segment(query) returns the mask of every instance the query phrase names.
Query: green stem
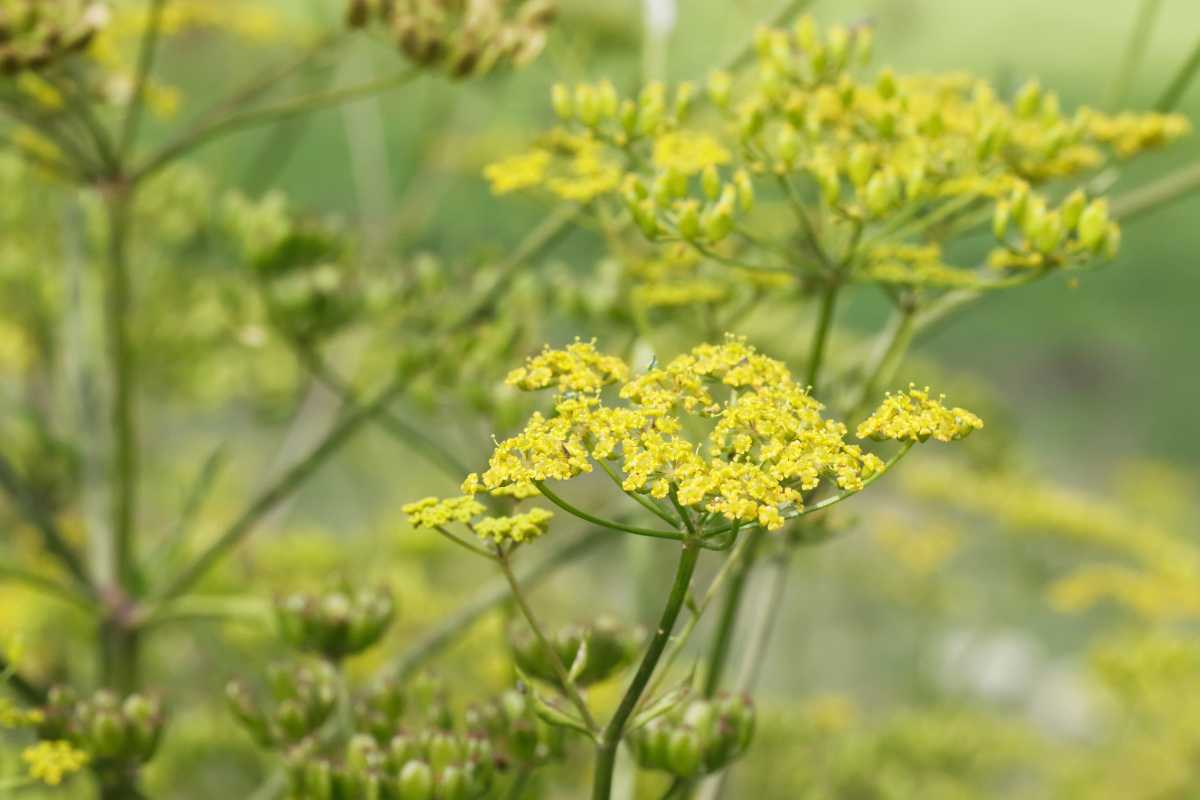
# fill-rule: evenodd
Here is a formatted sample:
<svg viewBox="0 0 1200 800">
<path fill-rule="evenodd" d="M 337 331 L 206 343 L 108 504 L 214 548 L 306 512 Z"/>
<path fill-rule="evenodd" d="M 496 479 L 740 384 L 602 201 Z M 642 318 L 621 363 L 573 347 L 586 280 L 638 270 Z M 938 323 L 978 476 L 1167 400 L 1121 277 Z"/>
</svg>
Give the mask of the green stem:
<svg viewBox="0 0 1200 800">
<path fill-rule="evenodd" d="M 886 327 L 879 335 L 866 366 L 860 392 L 847 418 L 852 421 L 865 411 L 884 384 L 891 382 L 911 344 L 915 332 L 914 319 L 916 309 L 908 305 L 896 310 Z"/>
<path fill-rule="evenodd" d="M 496 561 L 497 557 L 480 546 L 472 543 L 456 535 L 442 526 L 434 526 L 434 530 L 440 534 L 445 538 L 458 546 L 465 549 L 490 561 Z"/>
<path fill-rule="evenodd" d="M 374 419 L 375 424 L 394 438 L 413 449 L 457 483 L 461 481 L 470 471 L 469 467 L 438 442 L 388 409 L 382 409 Z M 353 405 L 358 401 L 354 388 L 335 373 L 313 348 L 303 343 L 295 343 L 294 347 L 298 358 L 315 378 L 344 402 Z"/>
<path fill-rule="evenodd" d="M 39 533 L 44 549 L 64 566 L 83 592 L 93 598 L 96 593 L 81 557 L 71 545 L 51 515 L 42 508 L 6 458 L 0 455 L 0 487 L 7 493 L 17 509 Z"/>
<path fill-rule="evenodd" d="M 167 0 L 151 0 L 148 19 L 143 32 L 131 96 L 122 127 L 119 146 L 120 160 L 126 160 L 135 145 L 145 105 L 145 91 L 152 69 L 161 33 L 163 15 Z"/>
<path fill-rule="evenodd" d="M 132 292 L 128 255 L 129 223 L 133 197 L 129 184 L 115 183 L 105 193 L 108 229 L 108 254 L 105 279 L 105 328 L 112 382 L 111 421 L 114 439 L 111 493 L 112 581 L 127 590 L 135 585 L 136 575 L 133 541 L 137 504 L 137 437 L 134 387 L 135 369 L 130 327 Z"/>
<path fill-rule="evenodd" d="M 528 603 L 512 569 L 508 554 L 497 544 L 495 560 L 499 565 L 520 611 L 543 649 L 548 655 L 561 689 L 579 712 L 584 723 L 590 731 L 595 732 L 598 728 L 589 708 L 571 678 L 557 651 L 547 637 L 542 626 Z"/>
<path fill-rule="evenodd" d="M 635 676 L 622 698 L 618 707 L 597 743 L 595 773 L 593 783 L 592 800 L 609 800 L 618 750 L 628 719 L 636 707 L 659 662 L 687 596 L 700 552 L 698 541 L 692 536 L 684 540 L 672 588 L 652 639 Z M 691 529 L 691 520 L 685 516 L 685 521 Z"/>
<path fill-rule="evenodd" d="M 1129 191 L 1114 199 L 1112 206 L 1112 218 L 1125 222 L 1129 221 L 1194 192 L 1200 189 L 1200 165 L 1193 165 L 1175 173 Z"/>
<path fill-rule="evenodd" d="M 296 97 L 273 106 L 233 114 L 200 126 L 162 149 L 134 173 L 135 179 L 140 180 L 198 148 L 233 132 L 285 120 L 314 111 L 338 106 L 405 85 L 421 74 L 419 70 L 409 69 L 399 74 L 353 86 L 307 96 Z"/>
<path fill-rule="evenodd" d="M 827 348 L 829 334 L 832 324 L 840 282 L 831 279 L 821 298 L 816 325 L 810 347 L 805 380 L 807 385 L 814 394 L 817 390 L 817 380 L 823 363 Z"/>
<path fill-rule="evenodd" d="M 446 617 L 435 627 L 427 632 L 389 665 L 388 671 L 402 680 L 409 678 L 477 621 L 510 598 L 510 587 L 506 579 L 498 579 L 484 587 L 452 616 Z M 609 540 L 603 536 L 588 534 L 560 548 L 517 577 L 527 590 L 540 583 L 566 565 L 575 561 Z"/>
<path fill-rule="evenodd" d="M 28 587 L 44 594 L 67 602 L 86 613 L 91 614 L 95 612 L 95 605 L 88 596 L 80 593 L 75 587 L 61 583 L 54 579 L 15 567 L 0 564 L 0 581 L 11 581 L 23 584 Z"/>
<path fill-rule="evenodd" d="M 763 529 L 757 527 L 748 534 L 746 550 L 730 579 L 729 589 L 725 596 L 715 635 L 710 650 L 703 688 L 704 697 L 712 697 L 720 687 L 724 672 L 727 663 L 734 630 L 741 607 L 747 580 L 754 567 L 763 542 L 767 534 Z"/>
<path fill-rule="evenodd" d="M 404 390 L 406 383 L 402 380 L 394 380 L 369 403 L 352 410 L 328 432 L 322 440 L 302 459 L 285 472 L 272 486 L 261 493 L 217 539 L 187 568 L 162 591 L 160 599 L 164 604 L 185 593 L 226 555 L 251 533 L 260 521 L 281 502 L 294 492 L 388 403 Z"/>
<path fill-rule="evenodd" d="M 7 686 L 26 703 L 35 706 L 40 706 L 46 704 L 48 697 L 48 690 L 20 674 L 16 669 L 7 659 L 4 654 L 0 652 L 0 686 Z"/>
<path fill-rule="evenodd" d="M 552 491 L 542 481 L 533 481 L 539 492 L 554 504 L 571 514 L 593 524 L 616 531 L 654 538 L 677 540 L 684 540 L 684 535 L 677 531 L 663 531 L 643 528 L 597 517 L 570 504 Z"/>
<path fill-rule="evenodd" d="M 597 463 L 613 482 L 621 491 L 644 508 L 661 519 L 668 524 L 676 528 L 680 528 L 681 522 L 671 516 L 657 505 L 648 499 L 637 493 L 624 490 L 622 482 L 619 477 L 604 459 L 597 459 Z"/>
<path fill-rule="evenodd" d="M 1136 73 L 1143 61 L 1155 22 L 1161 10 L 1162 0 L 1141 0 L 1137 15 L 1119 65 L 1117 73 L 1111 85 L 1107 99 L 1107 107 L 1111 109 L 1119 108 L 1125 100 Z"/>
<path fill-rule="evenodd" d="M 1162 113 L 1166 113 L 1175 109 L 1200 69 L 1200 41 L 1198 41 L 1187 59 L 1176 74 L 1160 99 L 1155 105 L 1155 110 Z"/>
</svg>

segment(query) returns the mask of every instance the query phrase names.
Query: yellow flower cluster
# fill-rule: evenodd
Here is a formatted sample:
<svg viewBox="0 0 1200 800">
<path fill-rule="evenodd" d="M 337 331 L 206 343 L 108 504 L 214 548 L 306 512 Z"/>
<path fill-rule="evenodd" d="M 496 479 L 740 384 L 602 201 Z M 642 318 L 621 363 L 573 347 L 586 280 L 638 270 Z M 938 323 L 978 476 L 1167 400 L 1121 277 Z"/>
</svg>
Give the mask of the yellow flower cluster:
<svg viewBox="0 0 1200 800">
<path fill-rule="evenodd" d="M 473 493 L 462 496 L 442 499 L 430 497 L 402 506 L 402 511 L 407 515 L 409 523 L 416 528 L 439 529 L 454 523 L 462 524 L 483 539 L 491 539 L 497 543 L 529 541 L 544 534 L 554 514 L 544 508 L 533 508 L 526 512 L 497 517 L 485 516 L 486 508 L 474 498 Z M 530 484 L 523 485 L 518 483 L 504 488 L 506 492 L 497 491 L 493 494 L 507 494 L 517 497 L 531 496 L 528 491 L 537 492 Z"/>
<path fill-rule="evenodd" d="M 404 505 L 402 509 L 412 526 L 418 528 L 434 528 L 455 522 L 466 523 L 485 512 L 486 508 L 471 496 L 463 496 L 451 498 L 441 499 L 434 497 L 429 497 Z"/>
<path fill-rule="evenodd" d="M 500 195 L 535 187 L 542 186 L 561 199 L 582 202 L 586 202 L 616 189 L 622 177 L 622 169 L 598 142 L 559 131 L 549 137 L 546 147 L 539 147 L 488 165 L 483 169 L 494 194 Z M 555 154 L 565 154 L 565 158 L 555 158 Z"/>
<path fill-rule="evenodd" d="M 889 394 L 877 410 L 857 428 L 857 436 L 862 439 L 924 442 L 931 438 L 944 442 L 958 440 L 983 427 L 983 422 L 974 414 L 962 408 L 956 407 L 948 409 L 942 403 L 943 397 L 932 398 L 927 387 L 921 390 L 910 384 L 908 391 L 903 393 Z"/>
<path fill-rule="evenodd" d="M 58 786 L 64 778 L 84 768 L 89 760 L 88 754 L 76 748 L 66 741 L 61 740 L 41 741 L 25 749 L 20 756 L 26 762 L 31 777 L 47 785 Z"/>
<path fill-rule="evenodd" d="M 722 345 L 704 344 L 662 366 L 622 382 L 617 393 L 622 403 L 614 406 L 603 398 L 602 387 L 623 370 L 608 369 L 600 376 L 592 366 L 596 357 L 590 345 L 582 359 L 565 351 L 549 351 L 534 358 L 511 382 L 530 388 L 557 386 L 571 390 L 557 396 L 552 417 L 534 412 L 523 431 L 497 445 L 484 474 L 469 476 L 462 489 L 469 494 L 525 483 L 568 479 L 592 471 L 594 461 L 618 462 L 622 489 L 660 500 L 669 499 L 703 514 L 716 514 L 730 521 L 776 529 L 804 507 L 805 497 L 826 478 L 843 491 L 856 492 L 885 465 L 878 457 L 844 441 L 846 425 L 821 417 L 823 407 L 793 377 L 786 364 L 762 355 L 740 338 L 727 337 Z M 931 418 L 937 404 L 932 400 L 921 413 Z M 690 438 L 698 430 L 708 430 L 702 442 Z M 944 434 L 945 420 L 936 419 L 938 434 Z M 559 375 L 573 376 L 565 385 Z M 959 409 L 959 420 L 969 418 Z"/>
<path fill-rule="evenodd" d="M 620 359 L 597 352 L 594 342 L 577 341 L 562 350 L 554 350 L 547 346 L 541 354 L 530 359 L 525 366 L 511 371 L 506 379 L 507 384 L 526 391 L 545 389 L 553 386 L 564 392 L 596 392 L 610 384 L 624 380 L 628 375 L 628 366 Z"/>
<path fill-rule="evenodd" d="M 44 715 L 38 710 L 27 710 L 16 707 L 7 697 L 0 697 L 0 729 L 26 727 L 41 724 Z"/>
<path fill-rule="evenodd" d="M 1107 114 L 1087 108 L 1065 113 L 1057 96 L 1031 81 L 1006 100 L 986 82 L 964 74 L 898 76 L 886 68 L 869 80 L 852 74 L 872 49 L 869 27 L 818 29 L 809 16 L 787 29 L 764 29 L 756 36 L 756 58 L 746 68 L 711 75 L 703 92 L 687 82 L 673 90 L 651 83 L 635 97 L 622 98 L 611 83 L 553 88 L 551 102 L 563 125 L 550 132 L 549 143 L 528 154 L 490 165 L 485 172 L 497 193 L 541 185 L 564 197 L 590 200 L 610 194 L 645 237 L 655 243 L 684 243 L 711 259 L 749 264 L 778 259 L 778 245 L 747 233 L 743 224 L 766 187 L 792 204 L 809 204 L 809 187 L 818 199 L 805 213 L 821 218 L 817 236 L 832 239 L 834 251 L 850 243 L 846 258 L 862 281 L 944 288 L 974 287 L 981 276 L 920 255 L 920 248 L 949 235 L 954 223 L 975 224 L 995 206 L 999 247 L 989 260 L 993 267 L 1012 269 L 1074 266 L 1116 252 L 1120 234 L 1102 202 L 1073 195 L 1055 210 L 1034 190 L 1038 185 L 1095 170 L 1106 162 L 1164 145 L 1188 132 L 1190 125 L 1181 115 Z M 646 292 L 646 304 L 672 304 L 693 296 L 709 303 L 718 296 L 711 285 L 656 287 Z M 882 240 L 918 249 L 885 257 L 870 250 Z M 742 259 L 713 251 L 723 243 L 739 249 Z M 571 167 L 586 152 L 587 170 Z M 601 174 L 593 180 L 572 173 Z"/>
<path fill-rule="evenodd" d="M 553 515 L 551 511 L 541 508 L 534 508 L 527 512 L 501 517 L 485 517 L 472 526 L 478 537 L 491 539 L 497 543 L 512 542 L 520 543 L 537 538 L 544 534 Z"/>
</svg>

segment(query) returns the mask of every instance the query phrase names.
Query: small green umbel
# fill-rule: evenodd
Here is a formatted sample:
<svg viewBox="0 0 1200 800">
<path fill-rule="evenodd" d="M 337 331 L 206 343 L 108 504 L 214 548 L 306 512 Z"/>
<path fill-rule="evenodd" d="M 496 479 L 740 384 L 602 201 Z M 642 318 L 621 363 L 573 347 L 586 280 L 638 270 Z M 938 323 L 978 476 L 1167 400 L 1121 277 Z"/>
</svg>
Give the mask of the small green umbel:
<svg viewBox="0 0 1200 800">
<path fill-rule="evenodd" d="M 629 628 L 607 618 L 592 623 L 568 625 L 548 637 L 556 656 L 567 669 L 574 684 L 581 687 L 591 686 L 612 677 L 630 664 L 637 653 L 644 638 L 644 631 L 638 628 Z M 527 628 L 514 626 L 508 635 L 517 665 L 530 676 L 557 685 L 559 679 L 551 654 Z"/>
<path fill-rule="evenodd" d="M 721 695 L 711 700 L 701 699 L 686 703 L 672 713 L 651 721 L 631 734 L 629 740 L 634 757 L 643 768 L 668 772 L 680 778 L 690 779 L 717 772 L 730 764 L 744 753 L 752 740 L 755 723 L 755 711 L 751 700 L 746 695 Z"/>
<path fill-rule="evenodd" d="M 274 603 L 282 637 L 300 651 L 317 653 L 335 663 L 362 652 L 381 639 L 394 618 L 395 606 L 389 590 L 379 589 L 340 590 L 321 595 L 294 593 L 278 597 Z"/>
</svg>

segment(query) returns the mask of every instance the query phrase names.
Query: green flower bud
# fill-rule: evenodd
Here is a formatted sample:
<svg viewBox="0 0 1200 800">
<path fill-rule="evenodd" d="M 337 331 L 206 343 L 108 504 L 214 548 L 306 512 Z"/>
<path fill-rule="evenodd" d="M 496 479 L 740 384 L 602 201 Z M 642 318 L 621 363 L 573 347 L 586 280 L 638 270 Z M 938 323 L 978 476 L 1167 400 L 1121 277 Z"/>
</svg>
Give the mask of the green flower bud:
<svg viewBox="0 0 1200 800">
<path fill-rule="evenodd" d="M 701 178 L 702 189 L 707 197 L 714 200 L 720 195 L 722 188 L 722 184 L 720 174 L 718 170 L 715 166 L 710 164 L 702 171 Z"/>
<path fill-rule="evenodd" d="M 779 161 L 787 168 L 793 167 L 799 154 L 799 134 L 791 125 L 784 125 L 780 131 L 776 143 L 776 150 Z"/>
<path fill-rule="evenodd" d="M 831 58 L 835 67 L 841 69 L 848 62 L 850 38 L 849 32 L 843 25 L 832 25 L 826 33 Z"/>
<path fill-rule="evenodd" d="M 885 68 L 880 73 L 876 82 L 876 89 L 882 99 L 889 100 L 895 97 L 897 93 L 897 86 L 895 74 L 890 68 Z"/>
<path fill-rule="evenodd" d="M 466 775 L 460 767 L 454 766 L 447 766 L 438 773 L 438 788 L 437 795 L 439 800 L 468 800 L 468 789 Z"/>
<path fill-rule="evenodd" d="M 657 213 L 657 207 L 654 201 L 648 198 L 637 203 L 631 209 L 635 222 L 647 238 L 652 239 L 657 238 L 660 232 L 660 228 Z"/>
<path fill-rule="evenodd" d="M 894 174 L 889 170 L 881 170 L 873 175 L 865 187 L 865 204 L 868 212 L 874 216 L 882 216 L 890 210 L 898 199 L 898 193 Z"/>
<path fill-rule="evenodd" d="M 87 749 L 94 757 L 102 759 L 116 759 L 122 756 L 128 742 L 126 727 L 119 713 L 109 709 L 99 709 L 92 715 L 87 733 L 88 741 Z"/>
<path fill-rule="evenodd" d="M 676 223 L 680 236 L 688 240 L 698 239 L 701 231 L 699 211 L 699 202 L 689 199 L 676 203 Z"/>
<path fill-rule="evenodd" d="M 332 765 L 324 759 L 309 761 L 304 765 L 303 771 L 304 777 L 305 797 L 309 800 L 334 800 L 334 779 Z"/>
<path fill-rule="evenodd" d="M 1122 234 L 1119 226 L 1114 222 L 1110 222 L 1107 227 L 1106 234 L 1104 238 L 1104 254 L 1106 258 L 1111 259 L 1115 258 L 1119 251 L 1120 247 Z"/>
<path fill-rule="evenodd" d="M 688 112 L 691 108 L 695 95 L 696 89 L 693 83 L 685 81 L 679 84 L 676 89 L 673 113 L 677 119 L 682 119 Z"/>
<path fill-rule="evenodd" d="M 1066 230 L 1063 218 L 1059 212 L 1046 212 L 1042 217 L 1034 232 L 1033 243 L 1036 249 L 1041 253 L 1048 254 L 1056 252 L 1065 240 Z"/>
<path fill-rule="evenodd" d="M 864 65 L 870 62 L 873 56 L 873 48 L 874 36 L 873 29 L 864 25 L 856 31 L 855 38 L 855 55 L 860 64 Z"/>
<path fill-rule="evenodd" d="M 754 207 L 755 199 L 755 193 L 752 181 L 748 172 L 743 169 L 739 169 L 734 175 L 734 184 L 736 188 L 739 208 L 743 213 L 748 212 Z"/>
<path fill-rule="evenodd" d="M 556 115 L 564 121 L 570 121 L 574 116 L 574 105 L 569 88 L 564 83 L 557 83 L 553 85 L 551 92 L 551 100 L 553 109 Z"/>
<path fill-rule="evenodd" d="M 1003 201 L 997 203 L 993 214 L 992 227 L 993 234 L 997 240 L 1003 240 L 1007 234 L 1012 214 L 1012 208 L 1010 203 Z"/>
<path fill-rule="evenodd" d="M 705 238 L 713 242 L 723 241 L 733 230 L 733 208 L 731 203 L 720 202 L 713 205 L 705 211 L 702 217 L 702 226 Z"/>
<path fill-rule="evenodd" d="M 1040 110 L 1042 94 L 1040 84 L 1035 80 L 1029 80 L 1018 91 L 1014 103 L 1014 109 L 1019 117 L 1028 118 L 1033 116 Z"/>
<path fill-rule="evenodd" d="M 722 71 L 714 71 L 708 76 L 707 87 L 708 95 L 713 104 L 720 108 L 726 108 L 729 103 L 733 82 L 732 76 L 728 72 Z"/>
<path fill-rule="evenodd" d="M 581 84 L 575 88 L 574 101 L 576 114 L 580 122 L 589 127 L 595 127 L 600 121 L 602 110 L 601 102 L 597 92 L 592 86 Z"/>
<path fill-rule="evenodd" d="M 859 143 L 851 150 L 847 162 L 847 173 L 853 185 L 861 189 L 870 178 L 874 170 L 875 160 L 873 150 L 870 145 Z"/>
<path fill-rule="evenodd" d="M 687 728 L 681 727 L 676 729 L 670 734 L 667 763 L 671 772 L 680 777 L 688 778 L 694 776 L 699 770 L 702 760 L 701 746 L 699 736 L 693 731 Z"/>
<path fill-rule="evenodd" d="M 431 800 L 434 796 L 434 783 L 433 772 L 428 764 L 421 761 L 410 761 L 401 768 L 398 778 L 399 788 L 399 800 Z"/>
<path fill-rule="evenodd" d="M 1065 198 L 1059 210 L 1062 215 L 1064 225 L 1069 230 L 1076 230 L 1082 214 L 1087 204 L 1086 196 L 1081 190 L 1076 189 Z"/>
<path fill-rule="evenodd" d="M 600 83 L 597 90 L 598 103 L 601 116 L 605 118 L 612 118 L 616 116 L 618 112 L 619 100 L 618 94 L 614 85 L 610 81 L 606 80 Z"/>
<path fill-rule="evenodd" d="M 1091 201 L 1080 213 L 1076 224 L 1079 241 L 1084 248 L 1094 252 L 1098 251 L 1103 245 L 1108 231 L 1109 219 L 1107 203 L 1105 199 L 1101 198 Z"/>
</svg>

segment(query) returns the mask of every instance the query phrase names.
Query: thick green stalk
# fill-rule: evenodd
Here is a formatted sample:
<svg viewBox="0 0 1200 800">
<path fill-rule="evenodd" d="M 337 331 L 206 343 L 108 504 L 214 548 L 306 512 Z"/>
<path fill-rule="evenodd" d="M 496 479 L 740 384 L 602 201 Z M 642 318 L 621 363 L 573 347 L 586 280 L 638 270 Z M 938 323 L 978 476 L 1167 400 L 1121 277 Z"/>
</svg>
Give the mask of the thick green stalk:
<svg viewBox="0 0 1200 800">
<path fill-rule="evenodd" d="M 659 662 L 687 596 L 700 552 L 699 544 L 693 536 L 684 541 L 671 591 L 650 644 L 629 687 L 626 691 L 616 711 L 597 742 L 595 771 L 593 783 L 592 800 L 610 800 L 613 776 L 618 750 L 628 719 L 636 707 Z"/>
<path fill-rule="evenodd" d="M 119 178 L 102 189 L 107 215 L 108 237 L 104 292 L 106 342 L 112 389 L 110 416 L 114 451 L 110 468 L 110 517 L 108 562 L 100 589 L 107 609 L 99 630 L 103 678 L 106 684 L 121 691 L 132 691 L 139 681 L 140 638 L 132 610 L 133 599 L 140 591 L 135 545 L 138 480 L 138 443 L 135 392 L 136 373 L 130 326 L 132 306 L 132 284 L 128 259 L 129 226 L 133 200 L 133 186 Z"/>
<path fill-rule="evenodd" d="M 111 422 L 114 440 L 111 493 L 112 582 L 125 589 L 132 586 L 136 569 L 133 554 L 133 541 L 137 502 L 137 441 L 135 395 L 135 367 L 130 328 L 132 289 L 128 260 L 129 220 L 133 197 L 130 186 L 119 182 L 107 188 L 105 194 L 108 229 L 108 253 L 105 277 L 105 329 L 112 383 Z"/>
<path fill-rule="evenodd" d="M 727 663 L 734 630 L 742 604 L 746 582 L 753 569 L 766 532 L 760 528 L 755 528 L 749 535 L 747 549 L 731 578 L 709 655 L 703 690 L 704 697 L 712 697 L 719 690 Z"/>
</svg>

